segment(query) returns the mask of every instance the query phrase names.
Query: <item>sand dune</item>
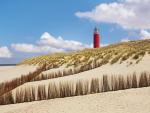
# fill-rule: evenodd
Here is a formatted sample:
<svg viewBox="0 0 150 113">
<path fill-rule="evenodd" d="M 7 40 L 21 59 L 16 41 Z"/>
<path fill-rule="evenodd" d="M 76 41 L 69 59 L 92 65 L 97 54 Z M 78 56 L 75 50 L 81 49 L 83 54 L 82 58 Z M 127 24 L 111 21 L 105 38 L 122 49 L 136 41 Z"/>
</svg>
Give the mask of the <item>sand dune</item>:
<svg viewBox="0 0 150 113">
<path fill-rule="evenodd" d="M 143 72 L 147 72 L 150 73 L 149 67 L 148 66 L 150 63 L 150 57 L 149 55 L 145 55 L 141 61 L 137 64 L 134 63 L 130 65 L 128 65 L 128 62 L 135 61 L 131 60 L 128 60 L 125 62 L 121 64 L 117 63 L 112 65 L 110 64 L 105 65 L 101 67 L 97 68 L 91 70 L 76 74 L 63 77 L 56 78 L 52 79 L 38 81 L 30 82 L 24 84 L 20 86 L 13 90 L 12 91 L 13 95 L 14 93 L 14 99 L 15 101 L 15 96 L 18 91 L 24 91 L 28 88 L 35 88 L 35 92 L 37 96 L 38 86 L 43 84 L 48 92 L 48 86 L 54 84 L 59 88 L 60 84 L 62 85 L 67 83 L 75 87 L 78 81 L 82 81 L 83 84 L 86 84 L 88 80 L 89 84 L 89 88 L 91 86 L 90 82 L 91 84 L 92 79 L 97 78 L 101 81 L 102 81 L 103 77 L 103 75 L 108 74 L 106 75 L 110 76 L 108 79 L 109 79 L 109 85 L 112 86 L 112 85 L 111 81 L 111 75 L 115 75 L 115 77 L 122 75 L 126 81 L 127 79 L 127 75 L 132 75 L 135 71 L 136 73 L 138 82 L 139 80 L 139 78 L 138 73 L 139 75 Z M 101 85 L 102 82 L 100 82 Z M 56 70 L 58 69 L 53 69 Z M 49 72 L 51 71 L 46 71 Z"/>
<path fill-rule="evenodd" d="M 58 99 L 54 99 L 42 101 L 34 102 L 19 104 L 10 105 L 0 106 L 0 112 L 3 113 L 149 113 L 150 111 L 150 87 L 146 87 L 148 88 L 131 89 L 119 91 L 102 93 L 98 94 L 94 94 L 83 96 L 71 97 Z"/>
<path fill-rule="evenodd" d="M 150 113 L 150 87 L 147 88 L 123 90 L 111 92 L 102 93 L 94 92 L 98 94 L 87 93 L 88 95 L 72 97 L 62 98 L 58 97 L 55 99 L 25 103 L 19 104 L 0 106 L 0 113 L 101 113 L 99 112 L 106 113 Z M 37 98 L 37 94 L 40 95 L 38 91 L 40 85 L 45 87 L 43 89 L 46 89 L 46 94 L 50 85 L 53 90 L 53 83 L 56 87 L 60 87 L 58 92 L 63 92 L 61 88 L 63 85 L 68 84 L 72 87 L 70 88 L 77 87 L 76 83 L 80 81 L 83 85 L 84 84 L 88 83 L 88 91 L 90 86 L 92 86 L 91 82 L 93 78 L 100 80 L 99 83 L 103 82 L 103 75 L 108 75 L 108 85 L 112 84 L 111 83 L 111 79 L 112 75 L 119 78 L 120 75 L 127 80 L 127 76 L 133 74 L 135 71 L 136 75 L 136 79 L 139 80 L 141 72 L 146 72 L 150 73 L 149 64 L 150 66 L 150 55 L 146 49 L 147 53 L 142 51 L 140 52 L 135 48 L 132 50 L 136 49 L 136 53 L 133 59 L 133 54 L 125 56 L 124 59 L 117 59 L 114 63 L 110 63 L 106 62 L 100 67 L 92 69 L 91 68 L 87 71 L 76 74 L 64 76 L 62 77 L 58 76 L 58 78 L 53 77 L 53 79 L 49 79 L 45 80 L 41 79 L 38 81 L 28 82 L 12 90 L 12 97 L 8 98 L 4 94 L 4 100 L 16 101 L 19 98 L 15 98 L 16 94 L 21 94 L 20 98 L 31 97 L 27 95 L 22 96 L 22 94 L 27 91 L 26 89 L 34 88 L 36 90 L 31 90 L 30 92 L 34 91 L 35 95 L 35 98 Z M 18 66 L 0 67 L 0 82 L 7 81 L 20 76 L 26 74 L 35 70 L 37 66 L 25 66 L 21 65 L 23 66 Z M 51 73 L 60 72 L 65 69 L 74 68 L 74 66 L 70 66 L 69 68 L 65 67 L 66 63 L 64 62 L 59 66 L 53 66 L 53 69 L 42 72 L 39 76 L 43 75 L 47 76 L 51 76 L 50 72 Z M 107 57 L 103 58 L 104 62 L 113 58 L 112 54 L 107 53 L 114 53 L 114 50 L 110 51 L 107 51 L 106 54 Z M 45 63 L 45 61 L 38 58 L 33 59 L 25 61 L 26 62 L 22 64 L 31 64 L 38 59 L 42 64 Z M 59 56 L 58 59 L 51 59 L 57 62 L 51 62 L 54 64 L 59 62 L 57 60 L 61 58 Z M 130 51 L 131 49 L 129 45 L 126 45 L 125 48 Z M 118 48 L 117 54 L 120 53 L 120 50 L 124 50 L 124 48 Z M 72 58 L 78 59 L 75 54 Z M 87 57 L 91 55 L 86 52 Z M 47 65 L 51 63 L 46 60 Z M 98 53 L 103 56 L 103 52 Z M 92 61 L 89 65 L 94 65 Z M 78 63 L 79 68 L 82 63 Z M 87 60 L 83 61 L 86 65 Z M 51 57 L 45 56 L 46 59 Z M 130 78 L 130 82 L 134 77 Z M 147 78 L 146 81 L 148 81 L 150 77 Z M 52 94 L 52 90 L 50 89 L 50 93 Z M 24 100 L 19 102 L 25 102 Z M 149 47 L 149 44 L 146 45 Z M 126 51 L 122 51 L 123 53 Z M 102 86 L 98 84 L 100 87 Z M 41 90 L 41 92 L 45 92 L 43 91 Z M 35 99 L 33 100 L 39 100 Z M 62 57 L 63 59 L 63 54 Z M 39 57 L 42 58 L 44 57 Z M 136 87 L 131 87 L 134 88 Z M 50 98 L 45 98 L 48 99 Z"/>
<path fill-rule="evenodd" d="M 31 85 L 35 86 L 40 84 L 42 85 L 47 84 L 47 85 L 51 82 L 56 82 L 54 83 L 66 81 L 72 82 L 80 80 L 91 80 L 93 78 L 101 78 L 103 74 L 104 75 L 107 74 L 108 76 L 115 75 L 124 75 L 124 76 L 126 75 L 133 74 L 135 71 L 137 75 L 140 74 L 142 73 L 140 72 L 150 72 L 149 66 L 147 65 L 150 65 L 150 57 L 149 55 L 145 55 L 141 61 L 137 64 L 133 64 L 128 66 L 128 62 L 130 61 L 128 60 L 125 62 L 121 64 L 117 63 L 112 65 L 111 64 L 107 64 L 101 67 L 100 67 L 87 71 L 76 74 L 63 77 L 62 77 L 51 79 L 40 81 L 36 81 L 27 83 L 19 87 L 24 87 L 33 86 Z M 46 73 L 49 74 L 47 73 L 51 71 L 47 71 L 42 73 Z M 55 68 L 54 70 L 56 70 Z"/>
<path fill-rule="evenodd" d="M 138 63 L 136 62 L 138 61 L 131 59 L 133 58 L 130 58 L 127 60 L 121 63 L 120 62 L 119 60 L 117 63 L 113 64 L 108 63 L 108 64 L 103 65 L 100 67 L 87 71 L 77 74 L 75 75 L 79 75 L 80 78 L 82 75 L 91 76 L 91 75 L 93 76 L 100 75 L 98 76 L 106 74 L 109 75 L 116 74 L 114 75 L 118 74 L 116 75 L 121 74 L 126 74 L 124 75 L 131 74 L 134 72 L 139 73 L 140 73 L 144 71 L 150 72 L 150 67 L 149 69 L 150 61 L 150 55 L 148 54 L 146 54 L 143 58 L 142 57 Z M 45 71 L 41 73 L 47 75 L 53 72 L 62 71 L 63 71 L 63 68 L 55 68 L 57 69 L 53 69 L 46 71 Z M 67 68 L 66 69 L 67 71 Z"/>
</svg>

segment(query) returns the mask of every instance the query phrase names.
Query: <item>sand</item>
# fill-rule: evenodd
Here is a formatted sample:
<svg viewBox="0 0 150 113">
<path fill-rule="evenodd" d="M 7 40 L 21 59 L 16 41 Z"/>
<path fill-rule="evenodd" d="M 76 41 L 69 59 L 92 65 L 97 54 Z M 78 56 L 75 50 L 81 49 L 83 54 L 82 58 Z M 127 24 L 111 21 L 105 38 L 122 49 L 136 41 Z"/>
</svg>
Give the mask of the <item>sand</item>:
<svg viewBox="0 0 150 113">
<path fill-rule="evenodd" d="M 106 113 L 149 113 L 150 111 L 150 86 L 149 88 L 133 89 L 121 91 L 103 93 L 99 94 L 86 95 L 86 96 L 71 97 L 59 99 L 55 99 L 42 101 L 27 103 L 12 105 L 0 106 L 0 112 L 5 113 L 101 113 L 99 112 Z M 150 64 L 150 56 L 146 54 L 141 61 L 137 64 L 136 65 L 136 61 L 130 59 L 120 64 L 119 62 L 116 63 L 112 65 L 111 64 L 107 64 L 98 68 L 97 68 L 77 74 L 72 75 L 68 76 L 51 79 L 26 83 L 23 85 L 13 90 L 14 93 L 16 89 L 20 88 L 24 88 L 32 86 L 36 87 L 41 84 L 42 85 L 46 85 L 48 86 L 50 82 L 54 82 L 56 83 L 70 81 L 68 82 L 74 83 L 79 80 L 89 80 L 93 78 L 97 78 L 102 77 L 100 76 L 104 74 L 111 75 L 118 75 L 120 74 L 125 76 L 129 74 L 133 74 L 135 72 L 138 74 L 144 71 L 149 72 L 150 72 L 149 66 Z M 8 73 L 7 69 L 3 72 Z M 52 71 L 48 71 L 44 73 L 51 72 Z M 56 70 L 54 71 L 58 70 L 60 69 L 54 69 Z"/>
<path fill-rule="evenodd" d="M 103 74 L 104 76 L 105 74 L 109 76 L 114 75 L 121 75 L 125 76 L 131 74 L 133 74 L 135 71 L 137 75 L 142 73 L 143 72 L 149 72 L 150 74 L 149 64 L 150 66 L 150 57 L 149 55 L 145 55 L 141 61 L 137 64 L 128 65 L 128 62 L 131 62 L 131 60 L 127 60 L 127 61 L 121 64 L 117 63 L 112 65 L 111 64 L 107 64 L 103 66 L 87 71 L 72 75 L 62 77 L 51 79 L 39 81 L 36 81 L 23 84 L 25 85 L 20 86 L 20 88 L 24 87 L 40 85 L 40 84 L 42 85 L 46 84 L 44 85 L 49 85 L 50 81 L 51 82 L 59 83 L 60 81 L 63 82 L 67 81 L 72 82 L 72 83 L 77 81 L 80 80 L 91 80 L 93 78 L 101 78 Z M 51 72 L 58 70 L 59 69 L 51 69 L 53 70 L 49 70 L 45 72 L 43 72 L 44 75 L 44 73 L 48 74 L 46 73 Z M 132 60 L 132 62 L 136 62 L 134 61 Z"/>
<path fill-rule="evenodd" d="M 55 99 L 41 101 L 25 103 L 21 104 L 17 104 L 11 105 L 0 106 L 0 112 L 3 113 L 150 113 L 150 87 L 146 87 L 148 88 L 143 88 L 133 89 L 123 90 L 111 92 L 102 93 L 87 95 L 83 96 L 71 97 Z"/>
<path fill-rule="evenodd" d="M 19 77 L 22 75 L 25 75 L 29 73 L 30 72 L 32 72 L 36 70 L 37 66 L 22 65 L 20 66 L 0 66 L 0 83 L 3 82 L 11 80 L 14 78 Z"/>
<path fill-rule="evenodd" d="M 63 84 L 67 83 L 71 85 L 71 84 L 75 87 L 77 82 L 80 80 L 83 82 L 81 83 L 86 83 L 87 81 L 91 83 L 91 81 L 93 78 L 97 78 L 101 81 L 103 76 L 102 75 L 106 74 L 110 77 L 108 78 L 110 81 L 108 82 L 110 86 L 111 85 L 111 75 L 115 75 L 116 77 L 121 75 L 125 77 L 125 80 L 127 75 L 132 74 L 135 72 L 136 72 L 138 81 L 139 79 L 138 73 L 139 74 L 140 74 L 145 71 L 150 73 L 149 67 L 148 67 L 150 64 L 150 56 L 147 56 L 147 55 L 137 64 L 128 65 L 129 60 L 121 64 L 117 63 L 112 65 L 111 64 L 107 64 L 101 67 L 97 68 L 91 70 L 76 74 L 63 77 L 56 78 L 52 79 L 37 81 L 32 82 L 28 82 L 18 87 L 11 91 L 14 95 L 14 99 L 15 99 L 16 91 L 21 90 L 25 90 L 27 88 L 34 87 L 35 89 L 36 95 L 37 93 L 39 84 L 40 85 L 44 85 L 47 91 L 50 83 L 53 84 L 55 83 L 57 87 L 61 86 L 59 85 L 60 83 Z M 55 71 L 59 69 L 51 69 Z M 90 87 L 90 84 L 89 85 Z"/>
<path fill-rule="evenodd" d="M 150 56 L 146 55 L 147 56 L 144 56 L 142 60 L 137 64 L 128 65 L 129 60 L 121 64 L 117 63 L 112 65 L 111 64 L 107 64 L 101 67 L 97 68 L 91 70 L 76 74 L 63 77 L 56 78 L 52 79 L 38 81 L 30 82 L 24 84 L 20 86 L 13 90 L 12 91 L 13 94 L 15 95 L 17 91 L 21 89 L 21 90 L 25 90 L 27 88 L 34 87 L 35 89 L 36 94 L 37 94 L 38 88 L 39 85 L 43 85 L 46 86 L 46 90 L 48 90 L 48 87 L 50 83 L 53 84 L 55 83 L 57 87 L 61 86 L 59 85 L 60 83 L 64 84 L 67 83 L 72 84 L 75 88 L 76 83 L 80 80 L 83 82 L 81 83 L 86 83 L 88 80 L 91 84 L 91 80 L 94 78 L 98 78 L 101 82 L 102 78 L 102 75 L 107 74 L 109 76 L 113 75 L 118 76 L 122 75 L 123 76 L 124 76 L 126 80 L 128 74 L 133 74 L 135 71 L 137 75 L 137 79 L 139 80 L 139 78 L 138 74 L 140 74 L 145 71 L 150 73 L 150 71 L 148 65 L 150 65 Z M 111 79 L 109 79 L 109 84 L 111 84 Z M 59 69 L 54 69 L 54 71 L 58 70 Z M 46 71 L 49 72 L 51 71 Z M 89 85 L 90 87 L 90 84 Z M 14 97 L 15 99 L 15 96 Z"/>
</svg>

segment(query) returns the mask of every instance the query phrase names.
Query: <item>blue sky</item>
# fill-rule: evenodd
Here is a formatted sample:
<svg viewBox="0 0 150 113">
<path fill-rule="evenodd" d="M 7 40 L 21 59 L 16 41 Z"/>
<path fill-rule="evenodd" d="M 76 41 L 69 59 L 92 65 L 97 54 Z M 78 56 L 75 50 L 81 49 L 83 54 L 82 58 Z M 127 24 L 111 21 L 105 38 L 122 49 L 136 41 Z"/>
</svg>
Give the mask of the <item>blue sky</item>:
<svg viewBox="0 0 150 113">
<path fill-rule="evenodd" d="M 64 50 L 69 48 L 70 46 L 65 47 L 57 46 L 57 44 L 63 44 L 62 42 L 66 42 L 66 44 L 71 40 L 79 42 L 74 46 L 80 45 L 83 47 L 87 47 L 91 45 L 93 39 L 92 34 L 93 36 L 93 28 L 96 26 L 100 28 L 101 40 L 101 44 L 106 45 L 104 44 L 109 44 L 119 42 L 122 40 L 126 40 L 124 41 L 139 39 L 143 32 L 142 36 L 146 34 L 149 35 L 149 29 L 150 25 L 147 25 L 147 22 L 142 24 L 146 26 L 132 24 L 134 25 L 130 26 L 131 22 L 137 19 L 138 15 L 128 22 L 128 18 L 115 19 L 114 21 L 113 18 L 118 18 L 123 16 L 120 12 L 126 13 L 126 9 L 129 5 L 129 10 L 132 5 L 136 7 L 139 7 L 137 2 L 136 4 L 134 0 L 122 0 L 121 2 L 117 0 L 0 0 L 0 47 L 1 53 L 7 54 L 9 50 L 12 55 L 0 55 L 0 63 L 14 63 L 18 62 L 23 59 L 26 58 L 37 55 L 51 53 L 48 47 L 48 51 L 43 53 L 40 51 L 34 49 L 40 47 L 46 44 L 46 47 L 50 46 L 53 50 L 52 52 L 64 51 Z M 50 37 L 56 39 L 58 39 L 59 36 L 61 36 L 60 40 L 53 46 L 53 42 L 46 43 L 46 40 L 50 41 Z M 107 8 L 106 13 L 102 11 L 102 3 Z M 31 49 L 29 48 L 23 48 L 26 46 L 31 47 L 33 51 L 26 51 L 21 49 Z M 109 8 L 114 8 L 114 12 L 117 12 L 117 14 L 113 14 L 113 9 L 109 14 Z M 125 17 L 130 17 L 132 18 L 132 11 L 130 14 L 126 14 Z M 123 8 L 117 4 L 124 4 Z M 133 11 L 133 13 L 138 14 L 140 12 Z M 96 13 L 92 12 L 95 8 Z M 71 50 L 76 50 L 76 48 L 72 48 Z M 93 17 L 93 13 L 97 15 Z M 116 10 L 116 7 L 121 9 Z M 98 5 L 100 8 L 96 8 Z M 44 38 L 42 40 L 42 34 Z M 145 7 L 146 2 L 143 6 Z M 138 20 L 141 22 L 142 23 L 142 20 Z M 116 5 L 112 4 L 116 3 Z M 71 42 L 74 44 L 75 42 Z M 89 14 L 85 13 L 88 12 Z M 27 45 L 30 44 L 30 46 Z"/>
<path fill-rule="evenodd" d="M 80 19 L 75 16 L 75 12 L 79 11 L 79 10 L 83 11 L 90 10 L 98 4 L 100 3 L 99 0 L 88 0 L 75 0 L 77 1 L 69 0 L 20 0 L 12 0 L 14 1 L 6 0 L 2 0 L 4 1 L 0 1 L 0 12 L 1 16 L 0 21 L 0 37 L 4 40 L 0 40 L 0 44 L 3 45 L 10 45 L 13 41 L 13 43 L 17 42 L 28 42 L 30 43 L 38 39 L 42 33 L 46 31 L 51 33 L 55 36 L 59 36 L 60 35 L 66 38 L 67 39 L 74 39 L 87 43 L 91 43 L 92 37 L 91 38 L 93 27 L 96 26 L 100 27 L 101 30 L 104 30 L 101 35 L 103 35 L 107 37 L 109 37 L 108 33 L 107 32 L 112 29 L 109 25 L 98 24 L 94 22 L 90 22 L 85 20 Z M 111 42 L 108 39 L 107 38 L 106 42 Z M 100 1 L 103 2 L 105 1 Z"/>
</svg>

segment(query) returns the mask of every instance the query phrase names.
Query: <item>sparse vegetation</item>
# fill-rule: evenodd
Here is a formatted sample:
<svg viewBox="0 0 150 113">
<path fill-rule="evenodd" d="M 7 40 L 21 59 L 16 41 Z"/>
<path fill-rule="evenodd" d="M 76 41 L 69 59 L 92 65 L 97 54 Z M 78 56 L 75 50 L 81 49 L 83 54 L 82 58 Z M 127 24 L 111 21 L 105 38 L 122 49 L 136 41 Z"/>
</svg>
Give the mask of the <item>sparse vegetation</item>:
<svg viewBox="0 0 150 113">
<path fill-rule="evenodd" d="M 25 60 L 19 64 L 36 64 L 41 65 L 46 64 L 47 68 L 47 69 L 51 69 L 51 68 L 64 66 L 69 67 L 76 67 L 81 65 L 86 66 L 88 61 L 91 66 L 94 60 L 90 60 L 93 59 L 97 60 L 95 62 L 101 61 L 100 65 L 99 66 L 109 63 L 113 64 L 117 62 L 119 60 L 124 61 L 130 58 L 131 57 L 136 60 L 137 60 L 145 55 L 145 53 L 149 53 L 150 51 L 150 40 L 140 40 L 138 41 L 133 41 L 116 44 L 111 45 L 97 49 L 86 49 L 82 51 L 73 52 L 65 53 L 58 53 L 50 55 L 40 56 Z"/>
<path fill-rule="evenodd" d="M 113 64 L 117 62 L 118 60 L 119 62 L 119 59 L 123 56 L 121 54 L 115 57 L 111 60 L 111 64 Z"/>
<path fill-rule="evenodd" d="M 140 58 L 138 57 L 142 57 L 146 54 L 145 53 L 144 51 L 139 51 L 141 52 L 137 52 L 133 57 L 133 59 L 137 60 L 138 59 Z"/>
</svg>

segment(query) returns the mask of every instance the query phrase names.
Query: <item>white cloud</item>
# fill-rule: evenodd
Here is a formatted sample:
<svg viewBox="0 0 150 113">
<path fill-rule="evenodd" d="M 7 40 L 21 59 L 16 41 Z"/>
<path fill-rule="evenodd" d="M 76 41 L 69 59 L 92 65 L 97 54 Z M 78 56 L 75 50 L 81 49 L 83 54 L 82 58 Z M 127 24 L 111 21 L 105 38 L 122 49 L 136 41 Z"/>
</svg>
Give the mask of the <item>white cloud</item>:
<svg viewBox="0 0 150 113">
<path fill-rule="evenodd" d="M 30 52 L 34 52 L 32 53 L 36 52 L 35 53 L 40 51 L 38 47 L 31 44 L 27 44 L 23 43 L 21 44 L 17 43 L 19 44 L 12 44 L 11 47 L 18 51 L 22 51 L 30 53 Z"/>
<path fill-rule="evenodd" d="M 61 49 L 53 48 L 52 47 L 44 45 L 42 46 L 30 44 L 12 44 L 11 47 L 15 49 L 17 51 L 28 53 L 49 53 L 47 52 L 51 53 L 56 52 L 61 52 L 65 50 Z"/>
<path fill-rule="evenodd" d="M 85 48 L 89 48 L 89 46 L 85 44 L 83 44 L 77 41 L 71 40 L 65 40 L 61 37 L 56 38 L 48 33 L 46 32 L 41 36 L 40 40 L 36 41 L 36 43 L 34 44 L 27 44 L 23 43 L 17 44 L 12 44 L 11 47 L 17 51 L 29 53 L 48 53 L 61 52 L 75 50 L 80 50 Z"/>
<path fill-rule="evenodd" d="M 75 15 L 81 18 L 84 18 L 92 20 L 97 22 L 101 22 L 112 23 L 117 24 L 123 27 L 123 28 L 130 29 L 150 29 L 150 8 L 149 3 L 150 5 L 150 0 L 122 0 L 119 2 L 107 3 L 103 3 L 96 6 L 92 11 L 82 12 L 76 12 L 76 14 Z"/>
<path fill-rule="evenodd" d="M 90 47 L 89 46 L 85 44 L 83 44 L 80 42 L 72 40 L 65 40 L 60 36 L 57 38 L 53 37 L 53 36 L 46 32 L 41 36 L 39 43 L 38 41 L 38 44 L 42 45 L 46 45 L 50 46 L 54 48 L 60 48 L 66 50 L 78 50 L 86 48 Z"/>
<path fill-rule="evenodd" d="M 10 58 L 12 55 L 9 49 L 7 48 L 9 47 L 3 46 L 5 47 L 0 47 L 0 58 Z"/>
<path fill-rule="evenodd" d="M 149 32 L 146 30 L 141 30 L 140 35 L 142 40 L 143 39 L 150 39 L 150 32 Z"/>
<path fill-rule="evenodd" d="M 127 38 L 123 38 L 125 39 L 121 39 L 121 42 L 129 42 L 131 40 Z"/>
</svg>

